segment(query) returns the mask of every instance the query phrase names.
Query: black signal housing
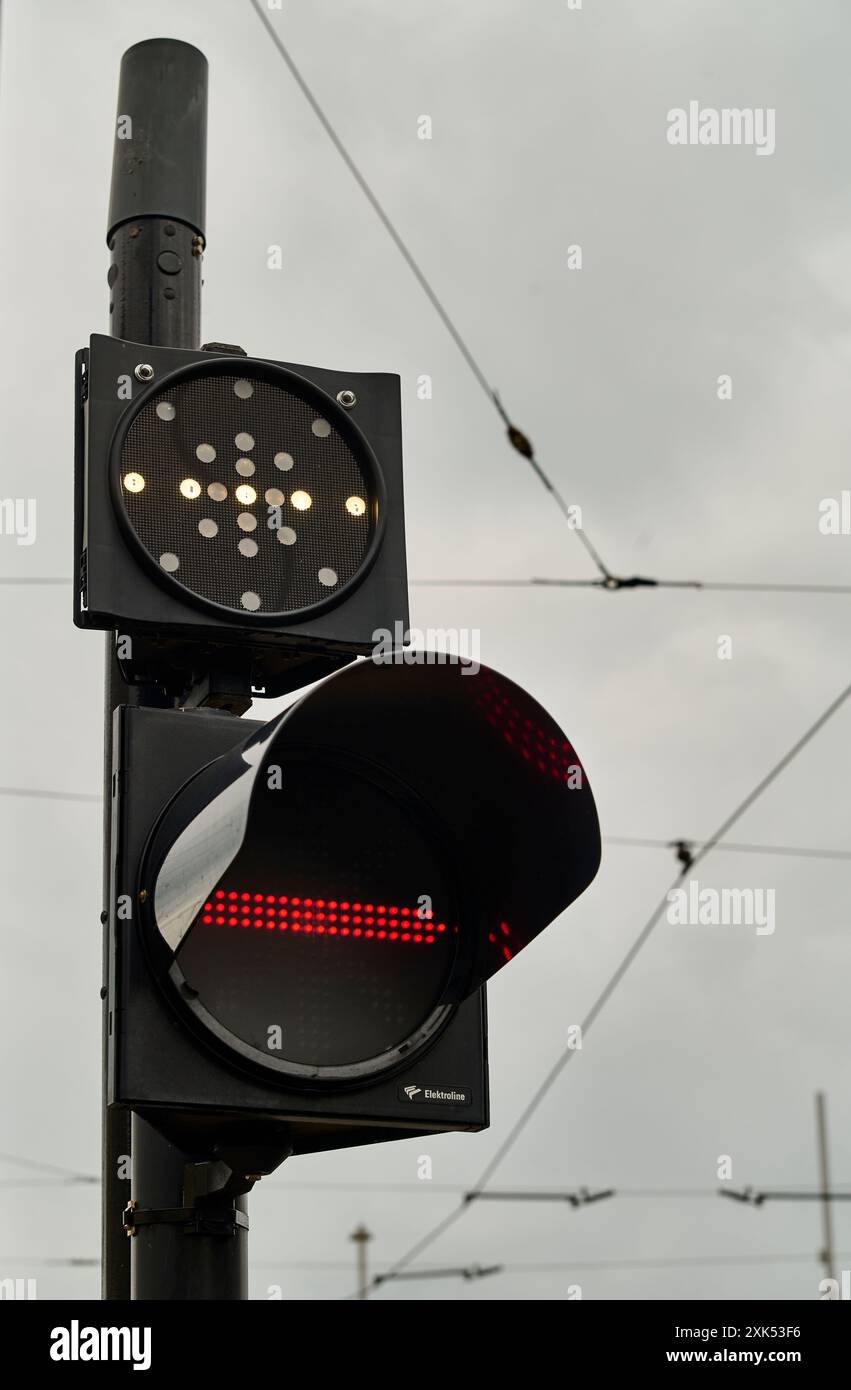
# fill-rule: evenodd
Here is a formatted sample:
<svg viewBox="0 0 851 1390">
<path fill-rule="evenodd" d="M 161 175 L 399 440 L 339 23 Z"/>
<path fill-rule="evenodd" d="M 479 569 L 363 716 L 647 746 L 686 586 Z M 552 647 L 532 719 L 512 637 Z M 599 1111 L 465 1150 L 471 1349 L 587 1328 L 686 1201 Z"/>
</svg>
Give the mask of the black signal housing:
<svg viewBox="0 0 851 1390">
<path fill-rule="evenodd" d="M 272 696 L 297 687 L 373 649 L 379 632 L 406 631 L 408 618 L 403 507 L 399 378 L 391 375 L 338 372 L 227 353 L 152 347 L 96 335 L 77 357 L 77 430 L 74 621 L 81 627 L 112 629 L 130 638 L 121 656 L 127 680 L 156 680 L 178 697 L 198 672 L 240 670 L 258 691 Z"/>
</svg>

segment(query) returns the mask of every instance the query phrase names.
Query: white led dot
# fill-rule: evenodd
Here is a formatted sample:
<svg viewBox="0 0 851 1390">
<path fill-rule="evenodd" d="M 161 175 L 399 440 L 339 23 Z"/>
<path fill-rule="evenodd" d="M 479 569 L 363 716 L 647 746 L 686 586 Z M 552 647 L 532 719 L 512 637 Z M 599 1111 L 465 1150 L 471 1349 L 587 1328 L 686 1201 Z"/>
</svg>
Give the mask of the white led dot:
<svg viewBox="0 0 851 1390">
<path fill-rule="evenodd" d="M 258 553 L 258 543 L 251 538 L 245 537 L 238 542 L 238 549 L 243 556 L 252 557 Z"/>
<path fill-rule="evenodd" d="M 222 501 L 226 500 L 228 493 L 227 489 L 221 482 L 214 482 L 208 485 L 207 492 L 208 496 L 213 500 L 218 501 Z"/>
<path fill-rule="evenodd" d="M 253 515 L 249 513 L 240 513 L 237 518 L 237 524 L 243 532 L 253 531 L 257 525 L 257 518 Z"/>
<path fill-rule="evenodd" d="M 331 425 L 324 418 L 316 418 L 311 425 L 311 429 L 315 436 L 322 438 L 329 436 L 331 432 Z"/>
<path fill-rule="evenodd" d="M 256 502 L 257 496 L 255 489 L 247 484 L 242 484 L 235 489 L 235 496 L 238 501 L 244 505 L 251 505 Z"/>
<path fill-rule="evenodd" d="M 213 519 L 205 518 L 198 522 L 198 530 L 201 535 L 206 538 L 211 538 L 216 536 L 218 532 L 218 525 Z"/>
<path fill-rule="evenodd" d="M 327 587 L 331 587 L 337 584 L 338 580 L 338 575 L 332 568 L 323 568 L 318 571 L 318 579 L 320 583 Z"/>
<path fill-rule="evenodd" d="M 164 421 L 170 421 L 174 419 L 176 413 L 174 405 L 169 402 L 163 401 L 159 401 L 155 408 L 157 416 Z"/>
<path fill-rule="evenodd" d="M 240 432 L 235 437 L 234 443 L 239 451 L 247 451 L 253 449 L 255 442 L 254 438 L 248 432 Z"/>
<path fill-rule="evenodd" d="M 236 463 L 235 467 L 237 472 L 244 477 L 251 477 L 255 472 L 255 465 L 253 461 L 247 458 L 240 458 Z"/>
<path fill-rule="evenodd" d="M 245 609 L 253 611 L 258 609 L 261 603 L 261 599 L 257 594 L 250 591 L 246 591 L 241 596 L 240 600 L 241 604 Z"/>
<path fill-rule="evenodd" d="M 345 505 L 348 512 L 353 516 L 362 516 L 366 509 L 366 503 L 360 496 L 350 496 L 347 500 Z"/>
<path fill-rule="evenodd" d="M 307 492 L 300 490 L 293 493 L 291 497 L 291 503 L 297 509 L 303 511 L 307 510 L 312 504 L 312 499 Z"/>
<path fill-rule="evenodd" d="M 174 553 L 166 552 L 160 556 L 159 561 L 162 568 L 169 572 L 173 572 L 177 570 L 179 566 L 179 559 Z"/>
<path fill-rule="evenodd" d="M 278 507 L 282 506 L 285 500 L 284 494 L 278 488 L 268 488 L 265 493 L 265 501 L 271 506 Z"/>
<path fill-rule="evenodd" d="M 295 544 L 297 539 L 296 533 L 292 528 L 286 527 L 282 527 L 277 532 L 277 540 L 281 543 L 288 546 Z"/>
<path fill-rule="evenodd" d="M 248 399 L 253 395 L 254 387 L 252 383 L 245 379 L 239 379 L 235 381 L 233 389 L 236 396 L 242 399 Z"/>
<path fill-rule="evenodd" d="M 182 480 L 179 486 L 179 490 L 184 497 L 191 500 L 197 499 L 200 495 L 202 490 L 200 483 L 196 480 L 191 478 L 187 478 Z"/>
<path fill-rule="evenodd" d="M 210 443 L 201 443 L 196 448 L 195 453 L 200 462 L 211 463 L 216 459 L 216 450 Z"/>
<path fill-rule="evenodd" d="M 124 488 L 132 493 L 139 493 L 144 489 L 145 480 L 139 473 L 131 472 L 124 476 L 123 483 Z"/>
<path fill-rule="evenodd" d="M 294 467 L 294 461 L 293 456 L 286 452 L 277 452 L 274 457 L 274 463 L 276 467 L 283 471 L 288 471 Z"/>
</svg>

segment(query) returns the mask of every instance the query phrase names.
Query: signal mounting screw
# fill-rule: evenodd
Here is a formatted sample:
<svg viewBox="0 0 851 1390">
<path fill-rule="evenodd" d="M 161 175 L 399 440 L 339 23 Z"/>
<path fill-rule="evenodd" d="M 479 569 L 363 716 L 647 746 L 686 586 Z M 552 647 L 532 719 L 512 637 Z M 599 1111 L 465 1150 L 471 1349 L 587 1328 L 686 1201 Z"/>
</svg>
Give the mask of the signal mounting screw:
<svg viewBox="0 0 851 1390">
<path fill-rule="evenodd" d="M 344 389 L 337 393 L 336 399 L 341 406 L 348 409 L 352 408 L 356 403 L 357 399 L 354 391 L 350 389 Z"/>
<path fill-rule="evenodd" d="M 135 367 L 134 374 L 139 381 L 146 382 L 151 380 L 154 375 L 154 369 L 150 364 L 144 363 L 140 363 Z"/>
</svg>

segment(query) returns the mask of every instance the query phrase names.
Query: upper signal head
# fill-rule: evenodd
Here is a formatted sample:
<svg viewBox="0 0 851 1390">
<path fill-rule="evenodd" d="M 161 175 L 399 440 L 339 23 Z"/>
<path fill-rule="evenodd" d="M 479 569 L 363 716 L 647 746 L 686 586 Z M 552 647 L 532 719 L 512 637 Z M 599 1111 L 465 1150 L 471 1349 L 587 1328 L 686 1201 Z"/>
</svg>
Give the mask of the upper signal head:
<svg viewBox="0 0 851 1390">
<path fill-rule="evenodd" d="M 79 360 L 76 526 L 79 581 L 74 618 L 80 626 L 111 628 L 133 636 L 140 648 L 134 657 L 140 680 L 171 675 L 193 643 L 208 641 L 218 669 L 242 669 L 249 658 L 253 685 L 273 694 L 275 662 L 320 654 L 331 668 L 373 648 L 378 631 L 408 626 L 401 463 L 401 427 L 398 378 L 382 374 L 346 374 L 230 354 L 150 347 L 97 336 Z"/>
</svg>

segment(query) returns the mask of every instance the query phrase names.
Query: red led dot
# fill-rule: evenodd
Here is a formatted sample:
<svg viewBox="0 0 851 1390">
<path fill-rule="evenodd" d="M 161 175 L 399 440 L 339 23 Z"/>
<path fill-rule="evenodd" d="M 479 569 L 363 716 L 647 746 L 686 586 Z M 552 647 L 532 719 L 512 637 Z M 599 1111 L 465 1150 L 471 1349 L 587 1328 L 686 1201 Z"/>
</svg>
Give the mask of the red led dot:
<svg viewBox="0 0 851 1390">
<path fill-rule="evenodd" d="M 359 902 L 352 903 L 352 910 L 355 912 L 359 912 L 362 910 L 362 906 Z"/>
<path fill-rule="evenodd" d="M 325 900 L 317 899 L 315 904 L 317 908 L 323 908 L 325 905 Z"/>
<path fill-rule="evenodd" d="M 402 907 L 400 914 L 402 916 L 410 916 L 410 909 L 406 907 Z"/>
<path fill-rule="evenodd" d="M 488 935 L 489 942 L 494 943 L 496 942 L 496 937 L 491 931 Z"/>
<path fill-rule="evenodd" d="M 254 906 L 252 910 L 255 916 L 262 915 L 263 911 L 262 907 L 258 906 Z"/>
<path fill-rule="evenodd" d="M 223 925 L 225 920 L 224 917 L 218 916 L 215 919 L 215 924 L 219 926 Z"/>
<path fill-rule="evenodd" d="M 420 933 L 416 933 L 413 937 L 414 943 L 421 943 L 423 939 L 422 935 Z"/>
<path fill-rule="evenodd" d="M 300 924 L 297 922 L 293 922 L 291 930 L 295 933 L 301 930 Z"/>
<path fill-rule="evenodd" d="M 256 903 L 263 902 L 263 894 L 255 893 L 252 900 Z"/>
<path fill-rule="evenodd" d="M 267 930 L 275 931 L 276 927 L 276 923 L 275 920 L 268 920 L 265 924 Z"/>
<path fill-rule="evenodd" d="M 287 922 L 282 921 L 278 924 L 278 928 L 281 932 L 287 930 L 288 926 Z"/>
<path fill-rule="evenodd" d="M 344 914 L 340 916 L 340 921 L 347 924 L 351 920 L 349 914 Z"/>
<path fill-rule="evenodd" d="M 241 901 L 246 902 L 250 901 L 250 894 L 247 892 L 243 892 L 241 895 Z"/>
<path fill-rule="evenodd" d="M 386 907 L 379 904 L 375 910 L 379 914 L 384 914 L 386 911 Z"/>
<path fill-rule="evenodd" d="M 278 897 L 278 902 L 283 905 L 287 904 L 288 898 L 285 894 Z"/>
<path fill-rule="evenodd" d="M 392 941 L 398 940 L 400 934 L 396 931 L 391 931 L 389 934 L 388 939 Z"/>
<path fill-rule="evenodd" d="M 375 910 L 372 904 L 367 903 L 364 908 L 365 913 L 371 913 Z"/>
<path fill-rule="evenodd" d="M 208 915 L 202 918 L 203 924 L 208 925 L 212 924 L 213 918 Z"/>
<path fill-rule="evenodd" d="M 248 917 L 242 917 L 240 923 L 242 927 L 248 927 L 251 923 L 251 919 Z"/>
<path fill-rule="evenodd" d="M 327 904 L 328 908 L 332 910 L 336 909 L 338 905 L 335 900 L 329 900 Z"/>
<path fill-rule="evenodd" d="M 367 926 L 373 926 L 375 920 L 373 916 L 368 916 L 364 919 Z"/>
<path fill-rule="evenodd" d="M 328 916 L 328 921 L 332 923 L 337 922 L 337 914 L 332 912 Z"/>
<path fill-rule="evenodd" d="M 206 902 L 204 905 L 204 911 L 209 912 L 213 910 L 213 904 L 210 902 Z"/>
<path fill-rule="evenodd" d="M 300 904 L 301 900 L 298 896 L 293 896 L 291 899 L 291 903 L 296 906 Z"/>
<path fill-rule="evenodd" d="M 293 918 L 301 918 L 301 913 L 300 909 L 294 909 L 291 914 Z"/>
<path fill-rule="evenodd" d="M 508 926 L 505 922 L 500 922 L 500 928 L 503 934 L 507 936 L 510 934 Z"/>
<path fill-rule="evenodd" d="M 425 939 L 426 944 L 432 944 L 435 939 L 433 935 L 427 935 Z"/>
<path fill-rule="evenodd" d="M 316 921 L 324 921 L 326 916 L 325 912 L 316 912 Z"/>
<path fill-rule="evenodd" d="M 350 908 L 350 903 L 346 901 L 339 903 L 341 911 L 348 911 Z"/>
<path fill-rule="evenodd" d="M 237 917 L 228 917 L 228 926 L 237 926 Z"/>
<path fill-rule="evenodd" d="M 503 953 L 506 961 L 510 961 L 512 958 L 510 950 L 507 946 L 503 946 Z"/>
<path fill-rule="evenodd" d="M 316 934 L 324 934 L 326 929 L 323 925 L 317 925 L 316 930 Z"/>
<path fill-rule="evenodd" d="M 399 909 L 395 906 L 390 906 L 388 910 L 388 915 L 393 916 L 399 915 L 398 914 Z"/>
<path fill-rule="evenodd" d="M 364 934 L 366 938 L 372 938 L 375 934 L 372 929 L 367 929 Z"/>
<path fill-rule="evenodd" d="M 312 920 L 314 914 L 310 911 L 306 911 L 302 914 L 303 920 L 308 921 Z"/>
<path fill-rule="evenodd" d="M 362 922 L 362 917 L 358 915 L 354 915 L 352 919 L 355 926 L 359 926 Z"/>
<path fill-rule="evenodd" d="M 384 917 L 379 917 L 377 920 L 377 925 L 380 927 L 385 927 L 387 924 L 387 919 Z"/>
<path fill-rule="evenodd" d="M 408 942 L 411 938 L 410 933 L 406 932 L 401 934 L 401 940 L 404 942 Z"/>
<path fill-rule="evenodd" d="M 387 935 L 386 931 L 380 930 L 376 934 L 378 939 L 385 939 Z"/>
<path fill-rule="evenodd" d="M 275 902 L 275 897 L 272 895 L 266 895 L 266 902 L 271 904 Z"/>
<path fill-rule="evenodd" d="M 361 929 L 359 927 L 355 927 L 353 931 L 353 936 L 358 937 L 362 935 Z M 357 920 L 359 919 L 354 919 Z"/>
<path fill-rule="evenodd" d="M 334 926 L 330 926 L 328 930 L 328 934 L 333 935 L 337 934 L 338 929 Z"/>
<path fill-rule="evenodd" d="M 274 917 L 276 914 L 274 908 L 267 908 L 265 915 L 268 917 Z"/>
<path fill-rule="evenodd" d="M 314 904 L 312 898 L 304 898 L 304 904 L 306 907 L 310 907 Z"/>
<path fill-rule="evenodd" d="M 350 929 L 347 927 L 343 927 L 341 930 L 341 936 L 348 936 L 350 933 Z"/>
<path fill-rule="evenodd" d="M 314 929 L 312 923 L 306 922 L 303 927 L 304 932 L 307 934 L 311 934 Z"/>
<path fill-rule="evenodd" d="M 439 933 L 445 932 L 446 928 L 445 924 L 439 923 L 436 929 Z"/>
<path fill-rule="evenodd" d="M 216 899 L 223 899 L 225 895 L 223 890 L 216 890 L 215 895 Z"/>
<path fill-rule="evenodd" d="M 227 896 L 230 901 L 235 901 L 238 897 L 237 891 L 230 891 Z"/>
</svg>

